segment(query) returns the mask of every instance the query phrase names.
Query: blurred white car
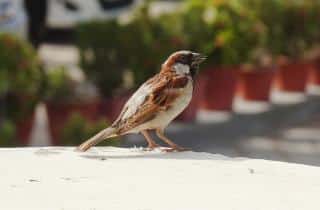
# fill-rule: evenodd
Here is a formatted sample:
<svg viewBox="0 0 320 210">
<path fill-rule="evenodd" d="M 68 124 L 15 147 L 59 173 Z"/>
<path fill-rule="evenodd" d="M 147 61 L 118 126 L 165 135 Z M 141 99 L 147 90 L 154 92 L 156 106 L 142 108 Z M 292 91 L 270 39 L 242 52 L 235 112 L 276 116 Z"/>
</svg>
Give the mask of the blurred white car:
<svg viewBox="0 0 320 210">
<path fill-rule="evenodd" d="M 103 19 L 107 19 L 130 13 L 134 7 L 141 3 L 144 0 L 37 0 L 0 0 L 0 32 L 9 32 L 26 39 L 28 36 L 28 29 L 30 29 L 29 37 L 35 43 L 44 41 L 44 26 L 48 29 L 72 29 L 77 23 L 86 21 Z M 156 10 L 170 11 L 173 7 L 170 4 L 176 1 L 163 1 L 163 3 L 156 6 Z M 42 1 L 40 5 L 38 1 Z M 50 33 L 46 35 L 50 37 Z"/>
<path fill-rule="evenodd" d="M 136 1 L 134 0 L 49 0 L 48 3 L 47 26 L 50 28 L 71 28 L 80 22 L 87 21 L 94 19 L 106 19 L 117 16 L 122 13 L 128 11 L 133 6 Z"/>
<path fill-rule="evenodd" d="M 26 39 L 27 37 L 27 32 L 28 26 L 27 28 L 28 23 L 26 15 L 23 6 L 23 1 L 21 0 L 0 0 L 0 33 L 6 32 L 7 33 L 11 33 L 21 38 Z"/>
</svg>

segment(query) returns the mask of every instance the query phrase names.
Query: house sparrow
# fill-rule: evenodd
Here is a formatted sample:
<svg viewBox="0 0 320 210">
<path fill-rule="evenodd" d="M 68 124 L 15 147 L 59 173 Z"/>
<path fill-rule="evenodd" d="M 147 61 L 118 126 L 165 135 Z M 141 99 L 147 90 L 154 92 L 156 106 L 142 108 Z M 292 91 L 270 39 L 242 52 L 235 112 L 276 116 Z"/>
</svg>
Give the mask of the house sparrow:
<svg viewBox="0 0 320 210">
<path fill-rule="evenodd" d="M 172 120 L 180 114 L 187 106 L 191 100 L 193 91 L 194 80 L 200 64 L 207 58 L 203 55 L 189 51 L 179 51 L 172 54 L 162 65 L 161 71 L 143 84 L 140 87 L 131 97 L 124 106 L 119 116 L 111 126 L 101 131 L 78 147 L 78 151 L 86 151 L 91 147 L 106 139 L 131 133 L 142 133 L 148 144 L 148 148 L 153 149 L 158 146 L 148 133 L 151 130 L 155 130 L 158 137 L 171 147 L 165 151 L 181 151 L 186 150 L 173 142 L 164 135 L 164 130 Z"/>
</svg>

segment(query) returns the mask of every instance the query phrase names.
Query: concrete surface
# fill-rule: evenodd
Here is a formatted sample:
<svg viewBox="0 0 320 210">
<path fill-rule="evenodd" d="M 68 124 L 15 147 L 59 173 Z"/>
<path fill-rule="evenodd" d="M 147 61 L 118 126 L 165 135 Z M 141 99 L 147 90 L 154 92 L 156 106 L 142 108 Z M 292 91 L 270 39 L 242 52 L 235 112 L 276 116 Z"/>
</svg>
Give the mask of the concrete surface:
<svg viewBox="0 0 320 210">
<path fill-rule="evenodd" d="M 147 152 L 140 149 L 124 149 L 108 147 L 94 148 L 86 153 L 77 153 L 72 150 L 75 148 L 30 148 L 0 149 L 0 185 L 1 209 L 11 210 L 15 209 L 32 210 L 60 210 L 64 209 L 73 210 L 104 210 L 108 209 L 117 210 L 207 210 L 211 209 L 228 210 L 246 210 L 250 209 L 263 210 L 299 210 L 303 209 L 314 210 L 319 210 L 320 179 L 320 168 L 310 166 L 263 160 L 242 158 L 232 158 L 215 154 L 188 152 L 167 154 L 160 151 Z"/>
</svg>

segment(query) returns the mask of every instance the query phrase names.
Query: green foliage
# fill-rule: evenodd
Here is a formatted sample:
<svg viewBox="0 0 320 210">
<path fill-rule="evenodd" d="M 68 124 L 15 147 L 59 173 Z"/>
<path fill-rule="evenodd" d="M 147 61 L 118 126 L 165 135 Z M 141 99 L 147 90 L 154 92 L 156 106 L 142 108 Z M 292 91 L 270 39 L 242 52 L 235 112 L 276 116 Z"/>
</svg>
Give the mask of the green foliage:
<svg viewBox="0 0 320 210">
<path fill-rule="evenodd" d="M 226 1 L 196 1 L 190 0 L 182 14 L 184 18 L 182 23 L 184 26 L 183 34 L 187 34 L 190 48 L 204 53 L 208 55 L 207 65 L 238 65 L 249 62 L 252 62 L 254 52 L 263 42 L 265 38 L 265 30 L 262 24 L 252 11 L 246 7 L 238 0 Z"/>
<path fill-rule="evenodd" d="M 46 72 L 46 80 L 44 90 L 44 97 L 46 101 L 54 104 L 65 104 L 86 103 L 89 101 L 97 99 L 97 95 L 95 91 L 87 80 L 81 78 L 74 75 L 64 67 L 60 66 L 52 69 Z"/>
<path fill-rule="evenodd" d="M 42 82 L 42 73 L 40 68 L 38 59 L 35 51 L 30 44 L 16 38 L 11 35 L 5 34 L 0 34 L 0 94 L 3 94 L 9 92 L 14 92 L 25 95 L 35 95 L 38 93 L 39 87 Z"/>
<path fill-rule="evenodd" d="M 9 121 L 3 121 L 5 122 L 1 122 L 0 127 L 0 146 L 3 147 L 11 147 L 16 145 L 15 142 L 15 127 L 13 123 Z"/>
<path fill-rule="evenodd" d="M 320 44 L 320 29 L 319 25 L 320 21 L 320 1 L 318 0 L 312 0 L 308 1 L 303 1 L 303 5 L 305 8 L 304 14 L 305 18 L 305 31 L 304 36 L 307 46 L 309 49 L 315 47 L 315 46 Z"/>
<path fill-rule="evenodd" d="M 44 75 L 35 52 L 31 45 L 8 34 L 0 34 L 0 96 L 3 100 L 4 112 L 3 114 L 5 118 L 9 119 L 15 122 L 24 118 L 32 113 L 36 105 L 40 100 L 42 96 L 42 88 Z"/>
<path fill-rule="evenodd" d="M 111 96 L 114 90 L 121 87 L 122 81 L 122 75 L 125 70 L 127 63 L 129 54 L 125 51 L 130 45 L 130 35 L 124 36 L 123 29 L 119 23 L 115 20 L 105 21 L 106 22 L 95 21 L 93 22 L 80 24 L 77 28 L 77 45 L 80 51 L 80 65 L 88 79 L 92 81 L 96 84 L 103 96 Z"/>
<path fill-rule="evenodd" d="M 122 88 L 122 75 L 124 71 L 132 71 L 136 87 L 152 75 L 159 71 L 161 64 L 169 54 L 177 50 L 188 49 L 197 51 L 206 54 L 208 58 L 204 65 L 217 65 L 224 66 L 248 64 L 263 65 L 263 61 L 272 61 L 270 57 L 285 56 L 296 59 L 302 57 L 305 51 L 320 40 L 320 29 L 319 25 L 320 17 L 320 4 L 318 0 L 303 1 L 293 0 L 206 0 L 187 0 L 182 2 L 182 6 L 173 13 L 166 13 L 155 17 L 149 14 L 151 1 L 148 1 L 138 8 L 128 23 L 122 23 L 117 20 L 81 24 L 78 29 L 78 44 L 81 50 L 82 67 L 88 76 L 99 88 L 103 94 L 109 96 L 117 89 Z"/>
<path fill-rule="evenodd" d="M 289 0 L 285 1 L 279 0 L 272 0 L 268 1 L 262 0 L 243 0 L 249 5 L 248 7 L 255 12 L 257 16 L 264 24 L 267 29 L 267 40 L 264 47 L 275 57 L 281 56 L 285 56 L 291 59 L 301 59 L 308 48 L 312 46 L 319 37 L 319 24 L 320 16 L 319 11 L 320 7 L 319 1 L 303 1 Z"/>
<path fill-rule="evenodd" d="M 20 95 L 19 93 L 10 93 L 5 96 L 5 110 L 4 115 L 6 119 L 9 119 L 13 121 L 13 122 L 17 122 L 22 120 L 30 116 L 34 111 L 36 106 L 40 100 L 39 96 L 35 95 L 35 96 Z"/>
<path fill-rule="evenodd" d="M 213 29 L 213 22 L 216 17 L 216 9 L 207 3 L 209 1 L 198 1 L 190 0 L 186 2 L 185 8 L 181 12 L 180 17 L 181 15 L 180 23 L 179 23 L 182 27 L 181 33 L 185 38 L 188 45 L 187 47 L 193 50 L 198 51 L 204 53 L 208 55 L 214 48 L 213 42 L 214 42 L 215 33 Z"/>
<path fill-rule="evenodd" d="M 179 27 L 180 23 L 179 16 L 172 14 L 165 14 L 158 17 L 152 17 L 149 13 L 149 5 L 148 3 L 141 6 L 136 12 L 130 23 L 124 26 L 132 39 L 130 43 L 133 43 L 128 51 L 131 54 L 129 64 L 134 76 L 135 85 L 138 86 L 140 85 L 149 78 L 156 73 L 158 73 L 164 60 L 174 51 L 184 49 L 186 45 L 183 37 L 179 36 Z"/>
<path fill-rule="evenodd" d="M 76 86 L 76 82 L 71 78 L 64 67 L 58 67 L 60 68 L 49 70 L 46 74 L 46 91 L 45 96 L 46 100 L 56 103 L 62 103 L 70 101 L 73 99 L 75 86 Z"/>
<path fill-rule="evenodd" d="M 108 126 L 106 122 L 102 120 L 95 122 L 89 122 L 84 119 L 80 114 L 74 113 L 69 119 L 64 127 L 64 128 L 61 133 L 61 143 L 64 145 L 69 146 L 73 146 L 81 144 L 84 140 L 86 140 Z M 114 138 L 103 142 L 98 145 L 109 146 L 114 146 L 119 145 L 119 138 Z"/>
<path fill-rule="evenodd" d="M 176 26 L 171 24 L 177 23 L 177 16 L 171 15 L 164 15 L 159 18 L 154 18 L 149 15 L 149 5 L 147 2 L 136 10 L 131 20 L 127 23 L 121 23 L 116 20 L 85 23 L 78 26 L 77 33 L 77 44 L 80 48 L 81 66 L 88 78 L 97 85 L 103 96 L 111 96 L 116 89 L 122 88 L 122 76 L 124 71 L 130 70 L 133 74 L 134 86 L 138 86 L 151 76 L 158 72 L 164 59 L 173 51 L 184 48 L 183 42 L 180 38 L 179 34 L 173 34 Z"/>
</svg>

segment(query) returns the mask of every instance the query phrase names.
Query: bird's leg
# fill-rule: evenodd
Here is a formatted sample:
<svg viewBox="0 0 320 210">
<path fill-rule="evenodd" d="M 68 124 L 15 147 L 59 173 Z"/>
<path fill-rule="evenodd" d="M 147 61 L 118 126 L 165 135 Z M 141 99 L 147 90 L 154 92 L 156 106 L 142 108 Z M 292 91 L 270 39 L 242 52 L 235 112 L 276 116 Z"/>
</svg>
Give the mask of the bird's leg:
<svg viewBox="0 0 320 210">
<path fill-rule="evenodd" d="M 156 129 L 156 133 L 158 137 L 170 146 L 171 148 L 164 150 L 168 152 L 177 151 L 185 151 L 189 149 L 187 149 L 182 147 L 176 144 L 169 139 L 165 136 L 163 130 L 161 129 Z"/>
<path fill-rule="evenodd" d="M 159 145 L 152 139 L 147 130 L 143 130 L 145 131 L 141 131 L 141 132 L 145 138 L 148 144 L 148 148 L 152 150 L 153 149 L 157 147 L 159 147 Z"/>
</svg>

